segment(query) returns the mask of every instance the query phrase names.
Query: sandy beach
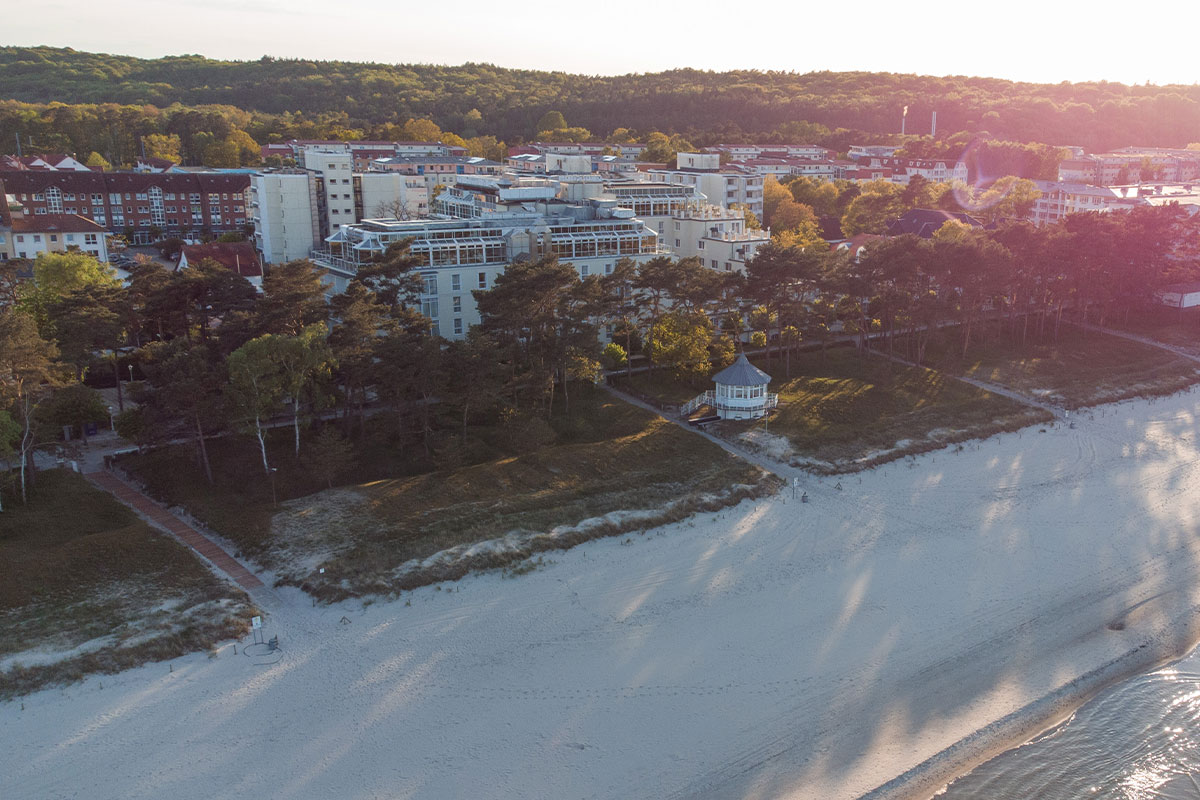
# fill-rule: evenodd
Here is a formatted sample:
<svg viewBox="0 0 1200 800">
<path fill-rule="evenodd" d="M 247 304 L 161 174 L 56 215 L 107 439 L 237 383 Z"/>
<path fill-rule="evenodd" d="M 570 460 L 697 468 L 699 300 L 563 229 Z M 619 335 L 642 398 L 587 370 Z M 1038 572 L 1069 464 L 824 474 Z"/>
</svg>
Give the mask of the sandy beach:
<svg viewBox="0 0 1200 800">
<path fill-rule="evenodd" d="M 245 643 L 109 676 L 0 705 L 0 798 L 135 798 L 777 798 L 927 797 L 949 779 L 1059 718 L 1100 686 L 1186 650 L 1200 635 L 1200 539 L 1200 392 L 1102 407 L 1062 422 L 939 451 L 852 476 L 801 479 L 811 502 L 793 500 L 790 492 L 675 525 L 548 554 L 541 568 L 511 579 L 492 572 L 417 591 L 395 602 L 312 607 L 309 598 L 290 588 L 263 594 L 266 636 L 279 636 L 282 651 L 268 656 L 245 655 Z"/>
</svg>

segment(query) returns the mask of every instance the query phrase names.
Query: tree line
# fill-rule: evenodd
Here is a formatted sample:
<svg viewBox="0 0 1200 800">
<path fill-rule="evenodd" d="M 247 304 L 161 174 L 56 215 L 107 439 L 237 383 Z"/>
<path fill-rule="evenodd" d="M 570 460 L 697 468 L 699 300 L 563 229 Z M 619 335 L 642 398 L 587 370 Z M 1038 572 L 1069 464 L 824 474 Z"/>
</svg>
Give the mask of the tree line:
<svg viewBox="0 0 1200 800">
<path fill-rule="evenodd" d="M 213 479 L 207 444 L 213 436 L 237 430 L 253 436 L 265 475 L 274 469 L 267 440 L 270 427 L 286 428 L 291 456 L 330 486 L 361 442 L 382 424 L 396 446 L 414 448 L 430 460 L 466 447 L 471 426 L 500 426 L 526 448 L 544 443 L 550 414 L 574 414 L 575 386 L 600 379 L 605 369 L 631 374 L 635 360 L 696 386 L 746 345 L 765 348 L 768 361 L 781 356 L 790 375 L 790 353 L 803 342 L 824 347 L 838 336 L 854 336 L 862 354 L 881 346 L 920 364 L 940 325 L 953 322 L 963 356 L 982 337 L 1006 336 L 1016 347 L 1055 339 L 1067 310 L 1101 324 L 1142 311 L 1164 285 L 1196 278 L 1200 257 L 1200 224 L 1174 205 L 1107 214 L 1078 214 L 1041 229 L 1020 221 L 986 230 L 948 221 L 930 241 L 910 235 L 870 240 L 862 252 L 831 250 L 825 243 L 773 242 L 760 248 L 743 274 L 710 271 L 697 259 L 621 260 L 610 274 L 579 277 L 575 268 L 552 257 L 510 264 L 490 289 L 474 291 L 481 320 L 461 341 L 445 341 L 419 309 L 424 284 L 406 242 L 397 243 L 358 273 L 345 292 L 327 299 L 318 268 L 308 260 L 276 265 L 264 277 L 261 294 L 244 279 L 212 261 L 174 272 L 147 260 L 134 264 L 126 284 L 88 255 L 43 253 L 30 266 L 7 261 L 0 270 L 0 451 L 17 466 L 12 478 L 21 497 L 33 477 L 33 449 L 54 439 L 59 426 L 108 420 L 108 408 L 83 380 L 109 376 L 139 404 L 116 415 L 117 430 L 140 445 L 190 440 L 202 473 Z M 25 266 L 32 267 L 32 279 L 18 277 Z"/>
<path fill-rule="evenodd" d="M 466 138 L 487 134 L 510 142 L 529 139 L 539 133 L 538 122 L 547 111 L 558 110 L 575 125 L 606 137 L 616 123 L 641 132 L 660 130 L 695 138 L 702 133 L 734 143 L 780 130 L 789 124 L 820 126 L 810 133 L 844 130 L 870 134 L 898 133 L 902 108 L 908 106 L 908 129 L 915 134 L 926 134 L 933 110 L 941 131 L 1000 140 L 1078 145 L 1097 151 L 1132 144 L 1183 148 L 1200 128 L 1200 85 L 1128 85 L 1110 82 L 1035 84 L 990 78 L 857 72 L 792 72 L 672 70 L 661 73 L 597 76 L 514 69 L 470 63 L 459 66 L 367 63 L 270 58 L 241 62 L 186 56 L 143 59 L 47 47 L 4 47 L 0 49 L 0 95 L 31 103 L 118 104 L 129 106 L 227 106 L 270 115 L 301 114 L 308 118 L 343 112 L 355 128 L 425 118 Z"/>
</svg>

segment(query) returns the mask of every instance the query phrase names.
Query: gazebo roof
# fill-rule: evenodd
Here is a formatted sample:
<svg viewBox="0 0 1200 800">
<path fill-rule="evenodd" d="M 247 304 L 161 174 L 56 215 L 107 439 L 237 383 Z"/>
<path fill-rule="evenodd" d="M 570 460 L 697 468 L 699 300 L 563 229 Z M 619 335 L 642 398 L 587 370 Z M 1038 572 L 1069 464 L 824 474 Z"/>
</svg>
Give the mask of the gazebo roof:
<svg viewBox="0 0 1200 800">
<path fill-rule="evenodd" d="M 734 386 L 755 386 L 768 384 L 771 376 L 750 363 L 745 354 L 741 354 L 734 363 L 714 376 L 713 380 L 719 384 Z"/>
</svg>

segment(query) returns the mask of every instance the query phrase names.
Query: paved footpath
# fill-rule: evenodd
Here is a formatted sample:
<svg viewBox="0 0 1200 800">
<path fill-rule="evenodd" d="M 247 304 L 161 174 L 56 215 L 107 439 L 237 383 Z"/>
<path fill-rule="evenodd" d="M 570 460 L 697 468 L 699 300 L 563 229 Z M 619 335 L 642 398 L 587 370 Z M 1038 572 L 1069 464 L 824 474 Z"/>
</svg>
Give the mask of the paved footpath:
<svg viewBox="0 0 1200 800">
<path fill-rule="evenodd" d="M 109 471 L 93 471 L 84 476 L 98 487 L 110 493 L 124 504 L 131 507 L 151 523 L 168 532 L 178 540 L 193 550 L 245 589 L 251 591 L 265 587 L 263 582 L 215 542 Z"/>
</svg>

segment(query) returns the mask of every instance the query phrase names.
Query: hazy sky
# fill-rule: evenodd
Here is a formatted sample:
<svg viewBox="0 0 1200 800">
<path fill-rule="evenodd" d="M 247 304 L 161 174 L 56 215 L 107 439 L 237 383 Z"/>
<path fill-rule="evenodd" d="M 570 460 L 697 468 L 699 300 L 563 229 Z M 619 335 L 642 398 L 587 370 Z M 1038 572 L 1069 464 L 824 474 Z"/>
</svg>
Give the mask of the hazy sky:
<svg viewBox="0 0 1200 800">
<path fill-rule="evenodd" d="M 986 3 L 909 0 L 810 3 L 803 0 L 596 2 L 529 0 L 525 2 L 374 0 L 83 0 L 0 0 L 0 44 L 68 46 L 83 50 L 149 57 L 196 52 L 214 58 L 255 59 L 263 55 L 325 59 L 456 64 L 471 61 L 518 67 L 598 74 L 657 71 L 681 66 L 717 70 L 744 68 L 806 72 L 816 70 L 863 70 L 943 75 L 976 75 L 1042 82 L 1096 80 L 1190 84 L 1200 81 L 1200 63 L 1190 42 L 1200 19 L 1200 3 L 1175 0 L 1114 7 L 1103 2 L 1013 0 Z"/>
</svg>

